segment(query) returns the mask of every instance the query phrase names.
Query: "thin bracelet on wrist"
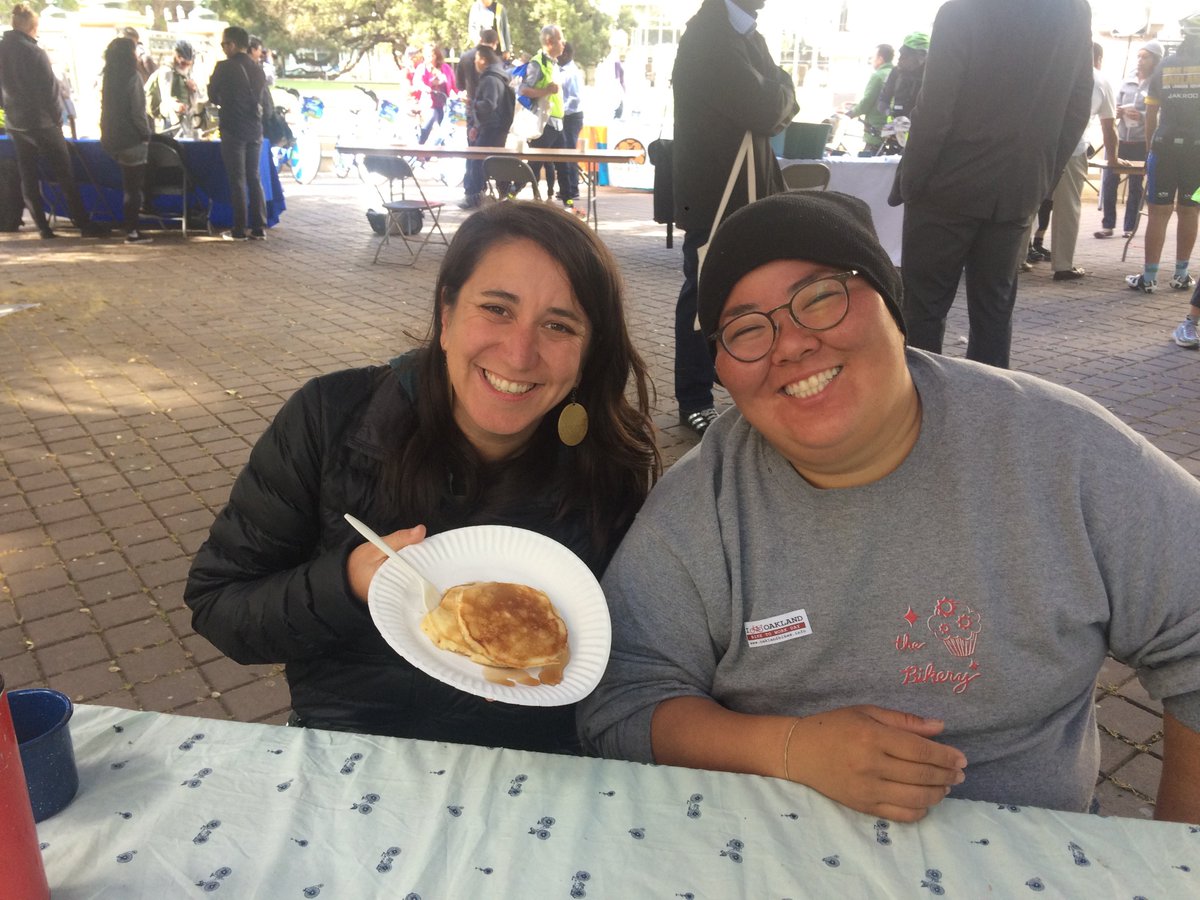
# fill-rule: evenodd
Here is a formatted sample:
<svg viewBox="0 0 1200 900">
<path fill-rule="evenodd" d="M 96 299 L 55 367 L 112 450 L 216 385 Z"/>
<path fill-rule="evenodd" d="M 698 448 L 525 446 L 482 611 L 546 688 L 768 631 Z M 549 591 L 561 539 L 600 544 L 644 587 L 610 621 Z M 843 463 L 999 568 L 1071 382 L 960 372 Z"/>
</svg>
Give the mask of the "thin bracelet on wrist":
<svg viewBox="0 0 1200 900">
<path fill-rule="evenodd" d="M 783 767 L 785 780 L 791 781 L 788 763 L 788 755 L 790 747 L 790 743 L 794 732 L 799 723 L 799 719 L 793 719 L 792 723 L 786 735 L 783 753 Z"/>
</svg>

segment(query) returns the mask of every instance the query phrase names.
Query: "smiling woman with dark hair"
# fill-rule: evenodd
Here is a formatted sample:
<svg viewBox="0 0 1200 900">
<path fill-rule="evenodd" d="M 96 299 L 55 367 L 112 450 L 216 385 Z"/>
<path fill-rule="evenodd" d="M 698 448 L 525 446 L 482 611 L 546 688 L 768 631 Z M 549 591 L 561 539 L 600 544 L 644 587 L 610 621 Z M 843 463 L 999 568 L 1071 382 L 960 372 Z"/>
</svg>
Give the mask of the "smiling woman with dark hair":
<svg viewBox="0 0 1200 900">
<path fill-rule="evenodd" d="M 311 380 L 287 402 L 256 446 L 192 567 L 185 593 L 195 629 L 238 663 L 285 663 L 296 725 L 549 751 L 576 750 L 573 707 L 535 708 L 493 703 L 433 680 L 391 650 L 376 630 L 365 602 L 370 580 L 386 557 L 342 520 L 347 512 L 373 526 L 396 550 L 448 529 L 481 524 L 503 524 L 534 530 L 563 543 L 600 575 L 658 473 L 658 455 L 652 439 L 645 367 L 632 346 L 625 322 L 622 284 L 614 258 L 589 228 L 560 212 L 535 203 L 506 202 L 483 209 L 462 223 L 443 261 L 435 289 L 429 341 L 385 365 L 344 371 Z M 586 431 L 565 427 L 585 409 Z"/>
</svg>

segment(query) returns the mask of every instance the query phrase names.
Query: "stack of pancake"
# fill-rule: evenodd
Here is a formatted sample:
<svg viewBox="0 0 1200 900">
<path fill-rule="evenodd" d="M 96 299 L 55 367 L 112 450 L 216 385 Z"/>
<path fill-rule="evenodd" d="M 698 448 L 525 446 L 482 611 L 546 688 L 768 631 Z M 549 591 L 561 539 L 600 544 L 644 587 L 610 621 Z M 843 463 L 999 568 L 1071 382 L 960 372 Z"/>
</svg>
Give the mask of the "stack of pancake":
<svg viewBox="0 0 1200 900">
<path fill-rule="evenodd" d="M 567 626 L 545 593 L 526 585 L 496 582 L 472 582 L 453 587 L 445 592 L 438 607 L 427 613 L 421 623 L 422 630 L 438 648 L 460 654 L 483 666 L 501 669 L 523 669 L 565 665 L 568 651 Z M 552 683 L 544 678 L 540 683 Z"/>
</svg>

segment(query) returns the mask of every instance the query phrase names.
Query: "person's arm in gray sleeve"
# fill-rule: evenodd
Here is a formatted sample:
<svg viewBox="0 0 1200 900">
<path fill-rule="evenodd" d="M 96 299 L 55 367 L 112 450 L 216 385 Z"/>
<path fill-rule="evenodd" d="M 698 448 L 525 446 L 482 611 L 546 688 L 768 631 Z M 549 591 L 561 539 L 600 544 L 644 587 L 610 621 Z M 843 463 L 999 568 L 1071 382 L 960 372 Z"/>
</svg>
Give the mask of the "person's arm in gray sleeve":
<svg viewBox="0 0 1200 900">
<path fill-rule="evenodd" d="M 1109 647 L 1113 656 L 1134 668 L 1150 697 L 1162 701 L 1164 709 L 1163 773 L 1157 796 L 1156 818 L 1200 822 L 1200 593 L 1195 574 L 1195 529 L 1200 520 L 1200 482 L 1143 439 L 1127 429 L 1123 443 L 1097 443 L 1096 459 L 1089 461 L 1082 497 L 1095 552 L 1110 597 Z"/>
<path fill-rule="evenodd" d="M 630 529 L 603 578 L 603 588 L 610 607 L 613 624 L 613 648 L 604 677 L 595 691 L 578 706 L 578 719 L 585 750 L 601 756 L 653 762 L 650 725 L 655 708 L 665 699 L 683 696 L 707 697 L 715 676 L 717 661 L 702 598 L 689 572 L 658 533 L 642 516 Z"/>
</svg>

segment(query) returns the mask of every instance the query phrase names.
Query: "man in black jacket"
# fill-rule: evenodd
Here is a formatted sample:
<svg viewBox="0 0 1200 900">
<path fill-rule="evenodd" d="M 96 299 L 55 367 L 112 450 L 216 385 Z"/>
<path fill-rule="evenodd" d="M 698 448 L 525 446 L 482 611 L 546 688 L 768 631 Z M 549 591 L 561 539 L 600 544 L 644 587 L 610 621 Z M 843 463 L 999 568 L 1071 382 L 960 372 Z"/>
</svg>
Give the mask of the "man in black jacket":
<svg viewBox="0 0 1200 900">
<path fill-rule="evenodd" d="M 675 321 L 675 391 L 681 423 L 701 435 L 716 416 L 712 392 L 714 369 L 706 338 L 697 328 L 698 251 L 708 240 L 727 180 L 747 130 L 752 134 L 751 164 L 755 166 L 757 197 L 784 190 L 782 177 L 768 138 L 784 129 L 798 111 L 791 75 L 774 64 L 764 38 L 756 31 L 756 15 L 766 0 L 732 0 L 733 9 L 723 0 L 705 0 L 681 37 L 672 75 L 675 114 L 673 152 L 674 222 L 686 232 L 683 244 L 684 280 L 677 303 Z M 747 204 L 747 180 L 743 166 L 725 210 L 725 215 Z"/>
<path fill-rule="evenodd" d="M 24 3 L 15 5 L 12 14 L 12 28 L 0 40 L 0 103 L 5 111 L 6 130 L 14 142 L 24 201 L 43 239 L 57 237 L 49 224 L 40 193 L 37 161 L 42 158 L 65 196 L 72 221 L 85 237 L 98 237 L 109 233 L 109 228 L 92 223 L 80 196 L 73 174 L 68 148 L 62 133 L 62 113 L 59 86 L 46 53 L 37 44 L 39 16 Z"/>
<path fill-rule="evenodd" d="M 936 16 L 921 89 L 892 200 L 906 204 L 903 237 L 903 307 L 909 345 L 940 354 L 946 318 L 965 268 L 970 329 L 967 358 L 1008 368 L 1017 269 L 1025 251 L 1026 227 L 1071 157 L 1089 116 L 1093 84 L 1089 4 L 1084 0 L 949 0 Z"/>
<path fill-rule="evenodd" d="M 261 66 L 248 56 L 249 36 L 245 29 L 236 26 L 224 29 L 221 46 L 227 57 L 215 65 L 208 87 L 209 100 L 220 107 L 221 156 L 229 179 L 233 217 L 232 231 L 221 236 L 228 240 L 264 240 L 266 215 L 265 201 L 259 173 L 259 162 L 263 137 L 261 104 L 265 88 L 265 77 Z M 249 231 L 247 235 L 247 203 L 249 203 Z"/>
</svg>

